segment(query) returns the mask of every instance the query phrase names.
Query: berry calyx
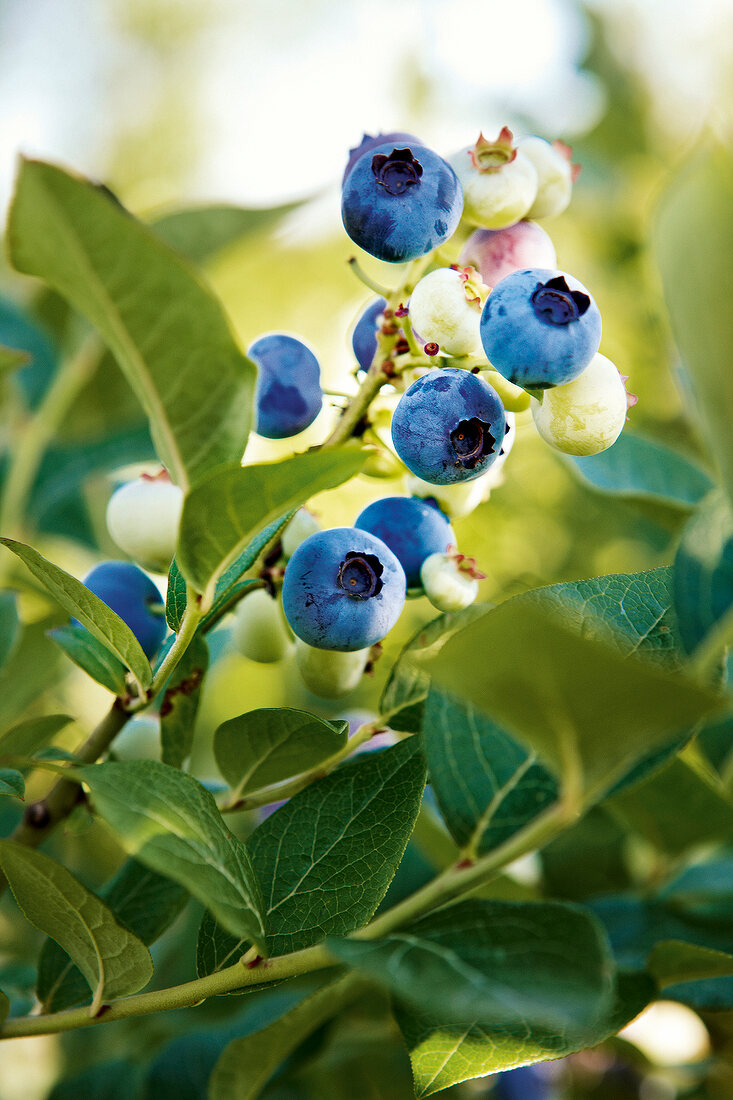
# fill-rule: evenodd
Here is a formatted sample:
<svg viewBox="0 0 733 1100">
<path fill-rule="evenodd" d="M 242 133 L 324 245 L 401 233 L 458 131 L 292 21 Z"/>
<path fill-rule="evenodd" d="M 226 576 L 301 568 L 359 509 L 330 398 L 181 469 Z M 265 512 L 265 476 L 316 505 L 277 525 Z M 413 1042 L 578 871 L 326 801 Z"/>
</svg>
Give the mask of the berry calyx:
<svg viewBox="0 0 733 1100">
<path fill-rule="evenodd" d="M 352 598 L 362 600 L 371 598 L 379 594 L 383 586 L 380 579 L 383 568 L 378 558 L 374 555 L 348 552 L 344 560 L 340 563 L 337 575 L 337 584 Z"/>
<path fill-rule="evenodd" d="M 538 284 L 530 299 L 535 315 L 547 324 L 564 325 L 577 320 L 587 311 L 591 303 L 590 295 L 577 290 L 571 290 L 567 284 L 565 277 L 562 275 Z"/>
<path fill-rule="evenodd" d="M 385 188 L 388 193 L 395 196 L 403 195 L 409 187 L 418 185 L 423 174 L 423 167 L 409 148 L 393 149 L 391 154 L 378 153 L 373 156 L 371 167 L 378 184 Z"/>
<path fill-rule="evenodd" d="M 496 140 L 492 142 L 486 139 L 481 131 L 475 145 L 468 150 L 474 168 L 480 172 L 496 172 L 506 164 L 511 162 L 517 157 L 517 151 L 514 145 L 514 135 L 508 127 L 504 126 L 501 130 Z"/>
</svg>

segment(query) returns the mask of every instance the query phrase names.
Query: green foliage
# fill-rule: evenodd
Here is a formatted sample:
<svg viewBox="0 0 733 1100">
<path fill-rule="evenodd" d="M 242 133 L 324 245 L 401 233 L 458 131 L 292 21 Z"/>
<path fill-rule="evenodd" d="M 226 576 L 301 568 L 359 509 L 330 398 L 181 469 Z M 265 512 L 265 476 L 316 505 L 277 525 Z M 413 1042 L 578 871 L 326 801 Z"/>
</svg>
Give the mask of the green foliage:
<svg viewBox="0 0 733 1100">
<path fill-rule="evenodd" d="M 733 975 L 733 954 L 716 951 L 675 940 L 659 941 L 651 951 L 648 961 L 648 969 L 662 988 L 683 982 L 729 976 Z"/>
<path fill-rule="evenodd" d="M 212 590 L 220 578 L 245 550 L 256 534 L 265 526 L 272 523 L 316 493 L 332 488 L 347 480 L 360 470 L 366 457 L 357 446 L 293 456 L 278 463 L 242 467 L 238 464 L 214 471 L 196 485 L 185 501 L 176 556 L 181 573 L 201 592 Z"/>
<path fill-rule="evenodd" d="M 272 229 L 300 204 L 292 203 L 268 208 L 247 208 L 225 204 L 188 207 L 165 214 L 155 219 L 153 224 L 157 236 L 161 237 L 168 245 L 185 255 L 196 264 L 203 264 L 225 248 L 243 239 Z"/>
<path fill-rule="evenodd" d="M 148 687 L 152 680 L 152 672 L 148 661 L 137 639 L 125 622 L 78 580 L 46 559 L 31 547 L 7 538 L 0 538 L 0 542 L 20 558 L 32 573 L 44 586 L 58 604 L 80 621 L 107 650 L 121 661 L 133 674 L 143 688 Z"/>
<path fill-rule="evenodd" d="M 183 887 L 151 870 L 135 860 L 131 859 L 125 862 L 120 870 L 101 892 L 100 896 L 120 924 L 136 936 L 148 947 L 155 942 L 177 917 L 187 903 L 189 895 Z M 90 996 L 90 988 L 83 974 L 60 945 L 50 938 L 44 945 L 39 959 L 38 970 L 37 995 L 46 1012 L 59 1011 L 84 1001 Z"/>
<path fill-rule="evenodd" d="M 147 866 L 179 883 L 207 905 L 225 928 L 264 947 L 263 903 L 259 886 L 246 847 L 226 829 L 211 794 L 192 777 L 164 764 L 153 761 L 133 761 L 78 768 L 78 774 L 90 788 L 93 808 L 116 832 L 125 850 Z"/>
<path fill-rule="evenodd" d="M 41 718 L 30 718 L 14 726 L 0 737 L 0 757 L 8 755 L 32 756 L 47 745 L 52 740 L 56 733 L 70 722 L 71 718 L 66 715 L 49 715 Z"/>
<path fill-rule="evenodd" d="M 14 592 L 0 592 L 0 667 L 5 664 L 18 641 L 20 629 L 17 607 L 17 598 Z"/>
<path fill-rule="evenodd" d="M 206 641 L 202 636 L 196 635 L 182 657 L 166 685 L 160 710 L 161 736 L 161 758 L 164 764 L 180 767 L 190 754 L 194 732 L 194 725 L 199 704 L 202 684 L 209 664 L 209 653 Z"/>
<path fill-rule="evenodd" d="M 152 959 L 145 945 L 116 920 L 110 909 L 80 883 L 70 872 L 48 857 L 10 841 L 0 841 L 0 864 L 9 881 L 17 902 L 30 922 L 55 940 L 68 954 L 81 971 L 94 994 L 93 1008 L 96 1012 L 104 1001 L 136 992 L 148 983 L 153 973 Z"/>
<path fill-rule="evenodd" d="M 348 722 L 330 723 L 314 715 L 291 709 L 283 708 L 254 710 L 231 719 L 219 726 L 214 737 L 214 752 L 219 770 L 230 786 L 239 796 L 307 770 L 342 748 L 347 738 Z"/>
<path fill-rule="evenodd" d="M 49 635 L 71 659 L 76 664 L 93 679 L 116 695 L 122 695 L 126 691 L 125 676 L 126 671 L 123 663 L 91 634 L 89 630 L 79 625 L 67 624 L 49 631 Z"/>
<path fill-rule="evenodd" d="M 181 258 L 138 221 L 91 184 L 43 162 L 24 161 L 7 228 L 12 261 L 18 270 L 42 277 L 89 318 L 109 345 L 148 415 L 157 452 L 173 479 L 185 489 L 213 466 L 241 459 L 249 428 L 256 368 L 237 348 L 220 305 Z"/>
<path fill-rule="evenodd" d="M 303 949 L 329 935 L 348 933 L 367 921 L 373 914 L 391 882 L 413 828 L 425 782 L 425 767 L 418 738 L 410 738 L 391 748 L 364 754 L 297 794 L 254 831 L 249 843 L 253 864 L 265 896 L 268 947 L 274 955 Z"/>
<path fill-rule="evenodd" d="M 733 606 L 733 510 L 721 490 L 708 496 L 684 529 L 676 554 L 673 573 L 675 608 L 685 649 L 691 653 L 727 614 Z M 726 641 L 723 637 L 720 647 L 721 651 Z"/>
<path fill-rule="evenodd" d="M 733 406 L 733 377 L 729 368 L 733 357 L 733 319 L 727 305 L 730 282 L 730 258 L 733 245 L 733 231 L 729 214 L 733 200 L 733 162 L 729 149 L 711 141 L 690 158 L 668 187 L 659 210 L 655 234 L 656 254 L 673 332 L 692 382 L 700 414 L 705 422 L 707 444 L 716 461 L 729 498 L 733 502 L 733 439 L 730 429 L 730 411 Z"/>
<path fill-rule="evenodd" d="M 25 781 L 22 773 L 14 769 L 4 768 L 0 767 L 0 795 L 10 795 L 24 800 L 25 792 Z"/>
</svg>

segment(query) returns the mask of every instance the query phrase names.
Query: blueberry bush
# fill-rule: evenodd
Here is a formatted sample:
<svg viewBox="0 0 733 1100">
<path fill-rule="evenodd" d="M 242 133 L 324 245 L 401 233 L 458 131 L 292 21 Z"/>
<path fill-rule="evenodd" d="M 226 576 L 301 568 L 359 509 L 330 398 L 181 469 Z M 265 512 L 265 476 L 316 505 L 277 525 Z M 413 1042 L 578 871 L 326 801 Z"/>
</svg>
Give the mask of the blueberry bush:
<svg viewBox="0 0 733 1100">
<path fill-rule="evenodd" d="M 265 332 L 243 353 L 202 267 L 218 248 L 255 230 L 258 214 L 229 207 L 190 208 L 149 224 L 130 214 L 107 188 L 40 160 L 22 163 L 6 232 L 19 292 L 0 309 L 0 350 L 8 407 L 1 494 L 0 805 L 4 943 L 0 963 L 0 1040 L 68 1032 L 69 1070 L 52 1097 L 295 1097 L 469 1095 L 462 1083 L 483 1076 L 496 1096 L 549 1096 L 532 1067 L 605 1043 L 661 996 L 703 1011 L 733 1010 L 732 725 L 725 668 L 733 633 L 733 411 L 730 232 L 733 173 L 727 152 L 706 146 L 669 183 L 656 216 L 655 254 L 684 371 L 690 428 L 703 442 L 702 459 L 633 431 L 633 395 L 601 344 L 601 313 L 589 289 L 559 267 L 543 219 L 567 208 L 577 172 L 567 147 L 505 129 L 448 158 L 405 133 L 368 136 L 350 155 L 342 186 L 343 226 L 362 252 L 383 262 L 384 286 L 351 260 L 371 294 L 353 331 L 353 387 L 329 393 L 314 349 L 286 332 Z M 674 537 L 657 568 L 518 587 L 483 600 L 470 531 L 490 526 L 506 467 L 536 434 L 602 510 L 630 502 Z M 200 765 L 193 741 L 198 709 L 216 689 L 216 668 L 230 651 L 286 671 L 283 706 L 249 707 L 219 723 L 208 746 L 217 771 Z M 88 676 L 109 700 L 96 726 L 73 700 Z M 277 461 L 243 459 L 251 432 L 281 442 Z M 396 652 L 388 639 L 417 607 L 419 626 Z M 74 1045 L 76 1031 L 117 1034 L 107 1047 Z M 322 524 L 308 504 L 331 500 L 340 521 Z M 144 464 L 112 492 L 103 474 Z M 56 560 L 95 562 L 80 578 Z M 348 708 L 354 695 L 371 706 L 360 722 Z"/>
</svg>

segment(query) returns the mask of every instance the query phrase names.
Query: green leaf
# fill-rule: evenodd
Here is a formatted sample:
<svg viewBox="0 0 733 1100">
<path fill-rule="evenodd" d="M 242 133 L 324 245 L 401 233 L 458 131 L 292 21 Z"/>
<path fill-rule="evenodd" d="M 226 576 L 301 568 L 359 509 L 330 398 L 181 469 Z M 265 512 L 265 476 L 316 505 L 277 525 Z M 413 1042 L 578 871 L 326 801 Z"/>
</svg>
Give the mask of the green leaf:
<svg viewBox="0 0 733 1100">
<path fill-rule="evenodd" d="M 17 595 L 11 591 L 0 592 L 0 668 L 6 663 L 17 643 L 20 635 L 20 625 L 17 608 Z"/>
<path fill-rule="evenodd" d="M 665 445 L 625 431 L 611 448 L 599 454 L 589 457 L 566 457 L 565 462 L 582 482 L 596 491 L 634 500 L 651 501 L 686 510 L 694 507 L 714 485 L 711 476 L 692 459 Z"/>
<path fill-rule="evenodd" d="M 44 586 L 60 606 L 78 619 L 104 646 L 130 669 L 143 688 L 148 687 L 153 679 L 150 665 L 137 639 L 125 622 L 83 584 L 75 578 L 44 558 L 31 547 L 7 538 L 0 538 L 0 542 L 24 562 L 30 571 Z"/>
<path fill-rule="evenodd" d="M 263 708 L 240 715 L 221 724 L 214 734 L 214 753 L 219 770 L 229 785 L 239 796 L 305 771 L 342 748 L 347 738 L 348 722 L 331 723 L 310 713 L 288 708 Z"/>
<path fill-rule="evenodd" d="M 68 624 L 49 631 L 49 636 L 70 658 L 77 665 L 93 679 L 116 695 L 123 695 L 126 691 L 124 664 L 119 660 L 84 627 L 72 624 Z"/>
<path fill-rule="evenodd" d="M 558 785 L 546 768 L 536 762 L 536 753 L 526 750 L 477 708 L 443 692 L 432 689 L 427 698 L 423 725 L 425 753 L 433 790 L 450 832 L 458 845 L 477 854 L 488 852 L 520 830 L 558 798 Z"/>
<path fill-rule="evenodd" d="M 365 462 L 365 456 L 359 446 L 348 446 L 297 455 L 279 462 L 242 467 L 238 465 L 221 468 L 201 480 L 186 498 L 182 516 L 177 553 L 178 567 L 198 591 L 213 591 L 215 582 L 246 548 L 262 527 L 276 520 L 317 493 L 336 487 L 356 474 Z"/>
<path fill-rule="evenodd" d="M 153 225 L 156 233 L 171 247 L 184 254 L 196 264 L 203 264 L 225 248 L 245 238 L 269 231 L 276 227 L 283 217 L 298 207 L 301 203 L 291 203 L 269 208 L 247 208 L 224 204 L 190 207 L 171 212 L 155 219 Z"/>
<path fill-rule="evenodd" d="M 657 943 L 651 951 L 646 967 L 662 987 L 685 982 L 733 975 L 733 954 L 717 951 L 676 940 L 664 940 Z"/>
<path fill-rule="evenodd" d="M 419 732 L 422 728 L 424 705 L 430 686 L 430 675 L 414 661 L 414 657 L 426 658 L 437 654 L 448 639 L 460 629 L 486 614 L 490 609 L 488 605 L 474 604 L 460 611 L 443 614 L 421 628 L 414 634 L 403 648 L 391 671 L 380 701 L 380 713 L 385 721 L 395 728 L 408 732 Z"/>
<path fill-rule="evenodd" d="M 70 175 L 55 166 L 36 161 L 24 161 L 7 225 L 11 260 L 19 271 L 41 277 L 65 297 L 94 324 L 116 357 L 150 419 L 155 447 L 174 480 L 185 490 L 207 470 L 242 457 L 249 430 L 256 372 L 253 364 L 238 350 L 220 305 L 186 261 L 156 237 L 154 233 L 88 181 Z"/>
<path fill-rule="evenodd" d="M 60 730 L 73 720 L 67 715 L 49 715 L 44 717 L 28 719 L 18 724 L 3 734 L 0 738 L 0 757 L 9 755 L 32 756 L 47 745 Z"/>
<path fill-rule="evenodd" d="M 166 600 L 166 617 L 169 627 L 174 633 L 178 633 L 187 603 L 187 588 L 186 581 L 178 567 L 177 561 L 174 557 L 169 570 Z"/>
<path fill-rule="evenodd" d="M 7 1018 L 10 1012 L 10 1001 L 4 992 L 0 991 L 0 1027 Z"/>
<path fill-rule="evenodd" d="M 77 773 L 90 788 L 94 809 L 118 835 L 125 850 L 147 866 L 179 883 L 210 908 L 219 922 L 230 931 L 264 946 L 263 905 L 260 889 L 246 847 L 226 827 L 211 794 L 192 777 L 157 761 L 131 761 L 101 764 L 77 769 Z"/>
<path fill-rule="evenodd" d="M 460 682 L 465 697 L 533 749 L 570 786 L 574 797 L 596 798 L 647 753 L 669 740 L 721 705 L 714 693 L 682 676 L 635 657 L 623 657 L 613 647 L 597 638 L 581 637 L 556 615 L 524 598 L 516 596 L 450 638 L 439 655 L 426 666 L 437 682 L 452 690 Z M 464 672 L 469 667 L 473 670 L 469 679 Z"/>
<path fill-rule="evenodd" d="M 325 935 L 351 932 L 369 920 L 384 895 L 404 852 L 418 812 L 425 781 L 425 769 L 418 738 L 410 738 L 386 750 L 364 754 L 294 796 L 256 829 L 249 842 L 253 865 L 261 883 L 267 906 L 268 947 L 276 955 L 292 952 L 319 942 Z"/>
<path fill-rule="evenodd" d="M 25 351 L 0 345 L 0 372 L 4 373 L 12 371 L 29 363 L 31 356 Z"/>
<path fill-rule="evenodd" d="M 14 769 L 4 768 L 0 768 L 0 795 L 11 795 L 23 800 L 25 795 L 25 781 L 22 773 Z"/>
<path fill-rule="evenodd" d="M 638 1014 L 655 997 L 656 989 L 651 979 L 644 975 L 620 975 L 614 1005 L 584 1037 L 575 1039 L 562 1032 L 554 1033 L 533 1032 L 520 1036 L 479 1025 L 457 1026 L 446 1023 L 433 1013 L 408 1009 L 401 1005 L 396 1007 L 396 1017 L 410 1054 L 416 1093 L 419 1100 L 460 1082 L 520 1066 L 562 1057 L 601 1042 L 613 1035 Z"/>
<path fill-rule="evenodd" d="M 208 668 L 209 658 L 208 644 L 202 636 L 196 635 L 190 644 L 167 682 L 160 710 L 161 732 L 161 756 L 163 763 L 179 768 L 190 754 L 193 741 L 194 726 L 199 703 L 202 684 Z"/>
<path fill-rule="evenodd" d="M 675 339 L 691 377 L 700 413 L 706 427 L 705 436 L 719 469 L 730 500 L 733 504 L 733 436 L 730 429 L 730 411 L 733 406 L 733 377 L 730 366 L 733 361 L 733 317 L 729 308 L 733 238 L 730 211 L 733 204 L 733 161 L 729 149 L 711 140 L 696 155 L 686 157 L 682 168 L 672 180 L 660 204 L 655 235 L 656 257 L 661 274 L 670 321 Z"/>
<path fill-rule="evenodd" d="M 141 1072 L 139 1063 L 115 1059 L 95 1064 L 58 1082 L 45 1100 L 79 1100 L 80 1096 L 87 1100 L 129 1100 L 133 1097 L 137 1098 Z"/>
<path fill-rule="evenodd" d="M 136 992 L 145 986 L 152 976 L 153 966 L 149 951 L 141 941 L 116 921 L 110 909 L 88 890 L 68 871 L 49 857 L 10 841 L 0 841 L 0 862 L 18 904 L 30 922 L 58 942 L 78 966 L 94 993 L 92 1016 L 107 1001 Z"/>
<path fill-rule="evenodd" d="M 558 902 L 528 903 L 470 900 L 448 906 L 378 940 L 328 939 L 326 947 L 339 959 L 390 990 L 393 995 L 419 1011 L 427 1006 L 444 1020 L 463 1025 L 478 1024 L 524 1035 L 534 1030 L 580 1037 L 609 1009 L 612 991 L 612 964 L 602 930 L 593 917 L 580 907 Z"/>
<path fill-rule="evenodd" d="M 197 934 L 196 962 L 197 976 L 204 977 L 235 963 L 243 954 L 247 940 L 230 933 L 220 926 L 208 909 L 203 915 Z"/>
<path fill-rule="evenodd" d="M 0 729 L 19 719 L 30 704 L 37 703 L 47 689 L 62 677 L 61 654 L 45 634 L 52 622 L 43 620 L 22 627 L 20 638 L 4 667 L 0 668 Z"/>
<path fill-rule="evenodd" d="M 152 945 L 173 922 L 187 903 L 189 895 L 183 887 L 151 870 L 135 860 L 131 859 L 124 863 L 120 870 L 101 892 L 101 896 L 119 923 L 135 935 L 147 946 Z M 90 997 L 90 987 L 78 967 L 74 965 L 69 956 L 54 940 L 48 939 L 44 945 L 40 956 L 38 970 L 37 994 L 45 1012 L 56 1012 L 84 1001 Z"/>
<path fill-rule="evenodd" d="M 330 982 L 292 1008 L 279 1019 L 264 1029 L 235 1040 L 227 1046 L 216 1064 L 209 1083 L 209 1100 L 251 1100 L 262 1095 L 262 1088 L 283 1060 L 312 1033 L 339 1013 L 364 991 L 365 983 L 354 975 L 347 975 L 334 982 Z"/>
<path fill-rule="evenodd" d="M 675 606 L 681 635 L 686 650 L 691 653 L 706 636 L 733 608 L 733 511 L 722 491 L 716 491 L 706 499 L 684 529 L 675 558 L 673 577 Z M 721 639 L 721 651 L 726 642 Z"/>
<path fill-rule="evenodd" d="M 631 884 L 628 853 L 629 847 L 629 835 L 609 809 L 598 806 L 593 808 L 576 822 L 551 840 L 540 852 L 543 874 L 543 890 L 548 896 L 577 901 L 615 890 L 627 890 Z"/>
</svg>

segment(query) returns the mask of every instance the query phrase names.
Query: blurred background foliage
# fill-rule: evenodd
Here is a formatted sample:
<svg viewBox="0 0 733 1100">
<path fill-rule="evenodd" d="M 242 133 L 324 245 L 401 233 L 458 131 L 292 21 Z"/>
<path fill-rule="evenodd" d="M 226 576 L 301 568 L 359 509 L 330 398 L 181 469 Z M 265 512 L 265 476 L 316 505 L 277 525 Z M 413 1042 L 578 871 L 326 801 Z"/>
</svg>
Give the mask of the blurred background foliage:
<svg viewBox="0 0 733 1100">
<path fill-rule="evenodd" d="M 725 137 L 724 105 L 731 92 L 733 11 L 723 0 L 684 5 L 678 0 L 514 0 L 511 5 L 475 0 L 363 0 L 344 6 L 333 0 L 257 0 L 244 6 L 229 0 L 4 0 L 0 5 L 0 200 L 9 199 L 17 149 L 61 160 L 106 183 L 135 214 L 153 219 L 192 203 L 219 201 L 276 211 L 248 221 L 238 239 L 206 255 L 206 270 L 244 347 L 264 331 L 278 328 L 306 338 L 320 357 L 326 387 L 353 387 L 349 329 L 369 295 L 344 263 L 353 250 L 339 223 L 338 185 L 348 149 L 367 130 L 408 129 L 444 154 L 501 125 L 570 142 L 582 172 L 570 210 L 546 225 L 556 244 L 559 265 L 591 287 L 604 317 L 603 351 L 618 365 L 639 397 L 629 427 L 705 464 L 699 434 L 664 314 L 660 284 L 649 255 L 650 220 L 661 186 L 709 125 Z M 669 564 L 688 511 L 659 501 L 625 500 L 594 492 L 539 440 L 525 416 L 501 486 L 474 514 L 455 523 L 461 546 L 487 574 L 480 598 L 496 602 L 534 585 Z M 1 1100 L 43 1100 L 61 1075 L 88 1074 L 53 1091 L 52 1098 L 82 1097 L 201 1097 L 207 1072 L 226 1039 L 277 1014 L 291 995 L 276 988 L 258 997 L 222 998 L 190 1013 L 144 1017 L 97 1031 L 4 1044 L 0 1050 Z M 152 457 L 145 422 L 119 370 L 109 361 L 94 375 L 52 442 L 25 523 L 43 552 L 80 577 L 101 556 L 119 556 L 104 528 L 104 511 L 117 468 Z M 732 1041 L 728 1021 L 718 1014 L 685 1059 L 624 1042 L 546 1070 L 541 1096 L 720 1100 L 733 1095 L 733 1080 L 722 1054 Z M 410 1095 L 408 1060 L 379 996 L 312 1035 L 266 1092 L 267 1098 L 397 1098 Z M 192 771 L 216 780 L 210 745 L 215 726 L 246 709 L 287 704 L 330 716 L 371 716 L 389 667 L 406 638 L 435 615 L 425 600 L 410 602 L 371 678 L 344 703 L 327 703 L 308 694 L 291 665 L 258 666 L 230 650 L 226 622 L 211 639 L 214 661 L 199 714 Z M 3 560 L 5 579 L 23 586 L 24 650 L 33 654 L 34 675 L 21 682 L 8 665 L 0 681 L 0 712 L 7 721 L 25 709 L 67 711 L 77 718 L 57 742 L 71 749 L 102 710 L 106 695 L 64 660 L 45 632 L 60 616 Z M 8 411 L 0 428 L 4 448 L 37 400 L 57 358 L 79 343 L 84 327 L 54 300 L 2 268 L 0 292 L 31 312 L 46 335 L 29 367 L 0 379 Z M 72 826 L 48 848 L 95 887 L 122 861 L 118 847 L 95 824 L 77 836 Z M 1 986 L 27 1003 L 40 936 L 7 920 L 8 898 L 0 910 Z M 618 825 L 600 812 L 562 842 L 606 859 L 605 888 L 629 881 Z M 198 907 L 192 904 L 155 949 L 157 980 L 168 984 L 192 977 Z M 313 502 L 324 526 L 349 524 L 368 500 L 402 490 L 399 481 L 362 480 Z M 140 717 L 123 736 L 119 753 L 155 753 L 155 720 Z M 575 897 L 577 883 L 563 879 L 564 851 L 547 850 L 546 879 L 559 896 Z M 24 320 L 8 303 L 0 305 L 0 342 L 11 345 Z M 402 873 L 405 894 L 427 873 L 423 852 L 414 851 Z M 290 446 L 255 440 L 247 457 L 278 458 Z M 295 442 L 300 450 L 323 437 L 332 408 Z M 436 824 L 426 816 L 416 836 L 437 860 Z M 488 1079 L 449 1090 L 456 1097 L 487 1096 L 495 1084 Z M 515 896 L 536 891 L 537 867 L 505 887 Z M 390 283 L 390 269 L 362 256 L 370 275 Z M 121 1060 L 96 1080 L 94 1066 L 103 1058 Z M 29 962 L 3 970 L 4 953 Z M 635 859 L 658 859 L 651 843 Z M 14 810 L 0 807 L 5 832 Z"/>
</svg>

